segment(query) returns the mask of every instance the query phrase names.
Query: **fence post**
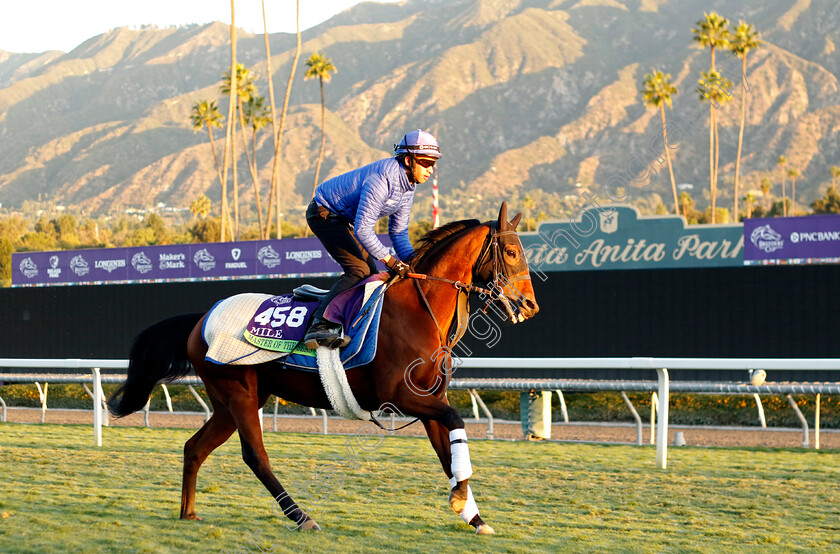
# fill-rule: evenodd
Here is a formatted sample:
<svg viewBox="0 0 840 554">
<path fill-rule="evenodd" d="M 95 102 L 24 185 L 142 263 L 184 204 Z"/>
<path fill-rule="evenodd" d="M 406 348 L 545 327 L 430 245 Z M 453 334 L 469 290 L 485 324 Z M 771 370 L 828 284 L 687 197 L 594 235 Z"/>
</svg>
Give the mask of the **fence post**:
<svg viewBox="0 0 840 554">
<path fill-rule="evenodd" d="M 659 421 L 659 426 L 657 432 L 657 466 L 661 469 L 666 469 L 667 463 L 668 422 L 669 414 L 669 381 L 668 370 L 665 368 L 657 368 L 658 380 L 658 387 L 659 405 L 658 409 Z"/>
<path fill-rule="evenodd" d="M 102 446 L 102 406 L 101 399 L 103 394 L 102 389 L 101 377 L 99 368 L 91 368 L 93 380 L 93 400 L 94 422 L 94 426 L 95 446 Z"/>
</svg>

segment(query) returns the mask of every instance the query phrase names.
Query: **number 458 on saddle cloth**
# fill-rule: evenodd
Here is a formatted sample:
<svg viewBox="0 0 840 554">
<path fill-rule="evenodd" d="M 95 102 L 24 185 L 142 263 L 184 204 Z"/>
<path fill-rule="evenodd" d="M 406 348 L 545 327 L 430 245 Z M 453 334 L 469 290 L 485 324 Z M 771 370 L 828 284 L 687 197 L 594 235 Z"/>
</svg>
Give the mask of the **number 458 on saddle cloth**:
<svg viewBox="0 0 840 554">
<path fill-rule="evenodd" d="M 311 315 L 318 306 L 318 301 L 305 302 L 294 298 L 291 294 L 279 296 L 274 296 L 264 301 L 256 311 L 245 330 L 244 337 L 248 342 L 262 349 L 278 352 L 293 352 L 303 338 L 309 322 Z"/>
</svg>

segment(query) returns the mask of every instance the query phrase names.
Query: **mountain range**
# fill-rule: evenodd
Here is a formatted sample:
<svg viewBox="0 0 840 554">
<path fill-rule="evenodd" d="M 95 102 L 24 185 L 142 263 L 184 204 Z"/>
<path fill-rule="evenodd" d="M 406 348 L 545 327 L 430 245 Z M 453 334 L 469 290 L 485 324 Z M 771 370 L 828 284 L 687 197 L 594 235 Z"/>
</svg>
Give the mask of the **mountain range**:
<svg viewBox="0 0 840 554">
<path fill-rule="evenodd" d="M 775 161 L 784 154 L 788 168 L 800 170 L 795 197 L 802 209 L 831 184 L 830 166 L 840 164 L 840 60 L 835 46 L 840 40 L 840 13 L 834 0 L 420 0 L 392 4 L 362 3 L 303 33 L 301 57 L 294 80 L 280 166 L 281 196 L 291 218 L 302 218 L 302 208 L 310 198 L 320 145 L 320 95 L 317 81 L 304 81 L 305 59 L 318 50 L 331 59 L 338 71 L 326 84 L 327 138 L 321 177 L 326 178 L 389 155 L 404 132 L 420 127 L 437 134 L 445 157 L 438 166 L 444 215 L 457 213 L 454 198 L 479 201 L 472 216 L 487 215 L 500 200 L 527 196 L 567 200 L 549 209 L 571 212 L 582 189 L 594 191 L 617 175 L 649 166 L 658 173 L 635 197 L 641 200 L 657 194 L 670 209 L 671 188 L 667 170 L 655 162 L 662 152 L 660 112 L 644 106 L 640 92 L 645 75 L 655 68 L 671 74 L 679 93 L 665 115 L 687 128 L 672 155 L 676 183 L 685 183 L 700 208 L 708 203 L 709 173 L 708 104 L 700 104 L 696 90 L 701 72 L 708 69 L 710 52 L 693 43 L 691 30 L 706 12 L 717 11 L 735 25 L 742 19 L 754 25 L 765 44 L 748 55 L 746 123 L 741 172 L 744 190 L 757 189 L 762 178 L 769 176 L 779 197 L 782 171 Z M 218 206 L 221 192 L 206 130 L 194 132 L 188 116 L 197 100 L 216 100 L 225 115 L 227 103 L 219 92 L 222 73 L 230 69 L 230 28 L 224 23 L 170 27 L 117 28 L 88 40 L 70 52 L 0 53 L 0 201 L 6 210 L 40 198 L 95 214 L 160 205 L 186 207 L 203 192 Z M 740 60 L 718 52 L 718 67 L 733 83 L 733 99 L 718 109 L 720 144 L 719 206 L 731 207 L 740 100 Z M 238 30 L 237 58 L 255 73 L 260 94 L 268 96 L 264 37 Z M 282 102 L 294 54 L 294 34 L 270 34 L 275 95 Z M 257 136 L 257 156 L 263 197 L 271 176 L 272 134 L 266 130 Z M 245 156 L 238 161 L 242 202 L 254 202 Z M 223 128 L 216 132 L 217 148 L 225 138 Z"/>
</svg>

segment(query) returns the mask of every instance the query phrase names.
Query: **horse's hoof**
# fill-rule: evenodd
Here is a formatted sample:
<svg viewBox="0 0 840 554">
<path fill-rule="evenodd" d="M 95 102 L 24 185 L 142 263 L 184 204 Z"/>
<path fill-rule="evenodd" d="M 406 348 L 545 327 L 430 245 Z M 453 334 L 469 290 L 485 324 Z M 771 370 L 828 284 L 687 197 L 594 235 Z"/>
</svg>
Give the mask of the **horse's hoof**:
<svg viewBox="0 0 840 554">
<path fill-rule="evenodd" d="M 322 531 L 318 524 L 312 518 L 308 519 L 299 526 L 299 530 L 304 531 Z"/>
<path fill-rule="evenodd" d="M 485 523 L 480 523 L 476 528 L 476 535 L 490 535 L 495 534 L 495 530 L 492 527 Z"/>
<path fill-rule="evenodd" d="M 460 491 L 454 488 L 450 493 L 449 502 L 451 508 L 455 513 L 460 515 L 464 509 L 467 501 L 467 494 Z"/>
<path fill-rule="evenodd" d="M 203 519 L 198 516 L 194 513 L 189 513 L 191 514 L 183 515 L 182 514 L 181 519 L 187 520 L 202 521 Z"/>
</svg>

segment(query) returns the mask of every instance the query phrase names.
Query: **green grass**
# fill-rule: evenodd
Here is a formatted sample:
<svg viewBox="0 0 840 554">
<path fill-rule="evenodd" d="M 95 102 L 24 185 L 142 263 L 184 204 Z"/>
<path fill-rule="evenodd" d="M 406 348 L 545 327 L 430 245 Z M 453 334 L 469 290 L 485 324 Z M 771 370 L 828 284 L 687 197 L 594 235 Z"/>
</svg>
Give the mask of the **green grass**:
<svg viewBox="0 0 840 554">
<path fill-rule="evenodd" d="M 840 550 L 840 464 L 835 453 L 795 449 L 720 449 L 688 447 L 670 450 L 668 470 L 656 470 L 653 447 L 473 440 L 470 444 L 475 475 L 471 481 L 483 518 L 496 528 L 498 535 L 477 537 L 448 507 L 446 479 L 427 440 L 388 436 L 375 451 L 358 451 L 359 468 L 340 467 L 341 484 L 319 504 L 305 506 L 324 529 L 320 534 L 286 531 L 287 520 L 271 516 L 268 494 L 243 463 L 235 437 L 213 454 L 199 473 L 197 512 L 205 521 L 178 521 L 182 451 L 190 429 L 104 428 L 104 447 L 93 447 L 91 426 L 0 424 L 0 552 L 214 552 L 256 547 L 247 543 L 246 532 L 260 533 L 264 550 L 276 545 L 280 552 L 451 552 L 616 551 L 639 552 L 680 551 L 707 552 Z M 267 447 L 279 479 L 286 484 L 311 482 L 330 456 L 344 456 L 348 436 L 266 433 Z"/>
</svg>

